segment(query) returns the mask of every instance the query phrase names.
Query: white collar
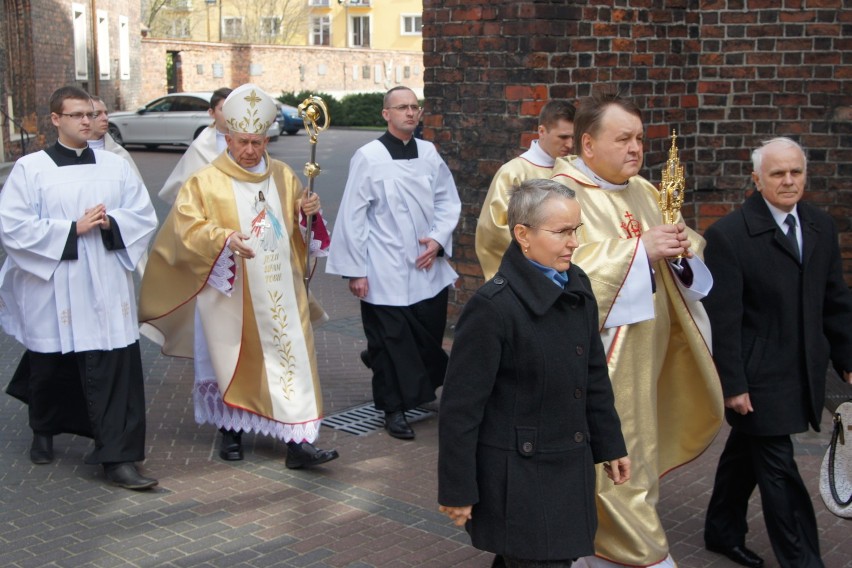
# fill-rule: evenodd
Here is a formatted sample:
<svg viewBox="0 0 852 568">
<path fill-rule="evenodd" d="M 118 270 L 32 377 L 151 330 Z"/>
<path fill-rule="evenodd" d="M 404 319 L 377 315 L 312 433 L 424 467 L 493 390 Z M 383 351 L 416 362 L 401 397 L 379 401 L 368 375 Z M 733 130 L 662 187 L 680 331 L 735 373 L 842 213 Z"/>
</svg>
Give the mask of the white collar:
<svg viewBox="0 0 852 568">
<path fill-rule="evenodd" d="M 585 174 L 601 188 L 608 191 L 619 191 L 627 189 L 630 180 L 622 184 L 614 184 L 605 180 L 594 173 L 579 155 L 573 163 L 573 165 L 580 171 Z"/>
<path fill-rule="evenodd" d="M 555 159 L 540 147 L 538 140 L 533 140 L 530 149 L 523 153 L 520 157 L 535 165 L 548 168 L 553 168 L 555 163 Z"/>
<path fill-rule="evenodd" d="M 794 206 L 793 210 L 788 213 L 778 208 L 770 203 L 764 198 L 764 200 L 773 218 L 781 229 L 786 232 L 787 230 L 786 219 L 788 214 L 792 214 L 796 221 L 797 227 L 801 227 L 800 218 L 799 220 L 797 205 Z"/>
</svg>

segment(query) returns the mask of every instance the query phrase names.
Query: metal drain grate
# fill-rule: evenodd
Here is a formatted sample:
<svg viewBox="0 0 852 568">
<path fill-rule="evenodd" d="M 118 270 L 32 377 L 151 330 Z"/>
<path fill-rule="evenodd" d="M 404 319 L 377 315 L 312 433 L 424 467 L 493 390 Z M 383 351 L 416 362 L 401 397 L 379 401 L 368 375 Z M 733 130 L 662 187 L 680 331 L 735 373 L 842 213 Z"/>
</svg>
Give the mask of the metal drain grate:
<svg viewBox="0 0 852 568">
<path fill-rule="evenodd" d="M 384 412 L 376 409 L 373 403 L 351 408 L 324 418 L 321 425 L 356 435 L 365 435 L 384 428 Z M 437 413 L 421 408 L 405 411 L 406 418 L 411 423 L 424 419 Z"/>
</svg>

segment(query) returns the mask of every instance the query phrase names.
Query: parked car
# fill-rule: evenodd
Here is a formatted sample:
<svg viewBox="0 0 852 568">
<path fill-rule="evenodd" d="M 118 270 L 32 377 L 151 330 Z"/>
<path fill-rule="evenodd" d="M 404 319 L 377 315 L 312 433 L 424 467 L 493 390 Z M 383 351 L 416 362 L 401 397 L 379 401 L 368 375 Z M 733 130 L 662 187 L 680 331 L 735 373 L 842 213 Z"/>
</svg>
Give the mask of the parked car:
<svg viewBox="0 0 852 568">
<path fill-rule="evenodd" d="M 160 145 L 190 145 L 203 129 L 213 123 L 208 111 L 212 92 L 187 92 L 169 94 L 155 99 L 134 112 L 126 111 L 109 113 L 109 133 L 119 145 L 141 144 L 154 149 Z M 268 133 L 271 139 L 276 140 L 280 134 L 278 123 L 274 122 Z"/>
<path fill-rule="evenodd" d="M 278 104 L 279 109 L 277 121 L 281 133 L 285 132 L 289 135 L 295 135 L 305 125 L 301 117 L 300 119 L 298 108 L 284 104 Z"/>
</svg>

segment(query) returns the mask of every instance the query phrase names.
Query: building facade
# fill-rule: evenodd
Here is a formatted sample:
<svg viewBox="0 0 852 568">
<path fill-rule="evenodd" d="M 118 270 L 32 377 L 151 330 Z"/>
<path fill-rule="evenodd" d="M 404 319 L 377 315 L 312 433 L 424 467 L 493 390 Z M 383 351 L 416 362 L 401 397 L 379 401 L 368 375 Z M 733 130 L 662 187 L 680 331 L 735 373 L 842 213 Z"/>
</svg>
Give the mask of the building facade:
<svg viewBox="0 0 852 568">
<path fill-rule="evenodd" d="M 252 81 L 274 94 L 284 91 L 316 90 L 339 97 L 349 93 L 384 91 L 400 83 L 411 87 L 420 95 L 423 90 L 422 42 L 420 33 L 421 5 L 419 0 L 149 0 L 130 2 L 119 0 L 0 0 L 0 163 L 9 162 L 55 141 L 48 105 L 49 95 L 61 85 L 76 85 L 104 99 L 111 110 L 132 110 L 169 91 L 208 91 Z M 329 23 L 313 43 L 311 29 L 314 16 Z M 154 38 L 158 34 L 180 37 Z"/>
<path fill-rule="evenodd" d="M 2 75 L 0 79 L 0 123 L 2 127 L 3 162 L 41 147 L 55 136 L 55 130 L 50 123 L 49 96 L 58 87 L 69 84 L 76 85 L 104 99 L 110 108 L 121 108 L 137 102 L 141 83 L 138 61 L 141 41 L 139 3 L 119 0 L 3 0 L 0 15 L 0 31 L 3 37 Z"/>
<path fill-rule="evenodd" d="M 393 50 L 408 52 L 422 50 L 422 0 L 167 0 L 146 0 L 143 4 L 143 21 L 147 25 L 149 38 L 225 43 L 261 44 Z"/>
</svg>

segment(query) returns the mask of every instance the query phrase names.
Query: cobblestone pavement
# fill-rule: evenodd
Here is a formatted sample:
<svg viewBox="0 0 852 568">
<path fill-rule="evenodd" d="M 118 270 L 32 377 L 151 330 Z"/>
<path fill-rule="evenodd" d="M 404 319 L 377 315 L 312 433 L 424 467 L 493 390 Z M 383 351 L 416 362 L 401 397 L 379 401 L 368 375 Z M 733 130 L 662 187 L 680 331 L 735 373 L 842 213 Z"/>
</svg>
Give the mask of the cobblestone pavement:
<svg viewBox="0 0 852 568">
<path fill-rule="evenodd" d="M 490 567 L 491 556 L 472 549 L 465 534 L 436 511 L 437 405 L 415 422 L 416 441 L 393 440 L 378 428 L 360 436 L 324 427 L 319 445 L 338 448 L 341 458 L 313 471 L 288 471 L 284 466 L 284 447 L 264 437 L 246 436 L 246 459 L 241 462 L 222 462 L 217 456 L 218 435 L 213 428 L 195 424 L 191 402 L 192 362 L 160 356 L 155 344 L 142 339 L 148 406 L 148 458 L 141 471 L 158 478 L 161 484 L 153 491 L 139 493 L 107 486 L 100 468 L 81 463 L 90 441 L 66 434 L 55 439 L 56 460 L 51 465 L 33 466 L 27 457 L 30 439 L 25 406 L 8 396 L 0 397 L 0 566 L 17 568 L 54 566 L 73 567 L 343 567 L 352 568 L 431 567 Z M 365 346 L 357 305 L 341 279 L 324 275 L 320 266 L 312 287 L 332 319 L 315 333 L 327 416 L 371 402 L 369 375 L 357 356 Z M 734 564 L 703 549 L 701 531 L 716 461 L 728 430 L 724 430 L 704 456 L 664 478 L 660 508 L 672 545 L 672 552 L 682 568 L 729 567 Z M 826 567 L 852 567 L 852 521 L 840 521 L 827 512 L 818 498 L 817 474 L 830 423 L 825 413 L 823 433 L 796 437 L 799 465 L 815 500 Z M 749 545 L 767 559 L 766 567 L 776 566 L 763 527 L 759 499 L 754 497 L 751 509 Z M 4 334 L 0 338 L 0 383 L 6 385 L 23 349 Z"/>
</svg>

